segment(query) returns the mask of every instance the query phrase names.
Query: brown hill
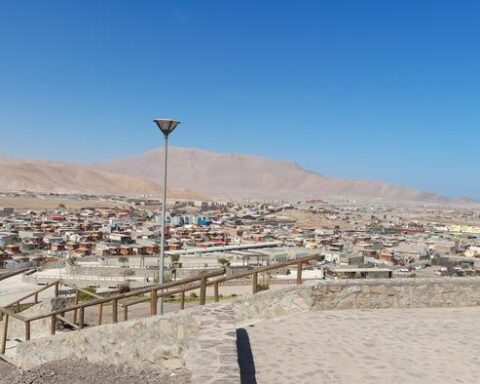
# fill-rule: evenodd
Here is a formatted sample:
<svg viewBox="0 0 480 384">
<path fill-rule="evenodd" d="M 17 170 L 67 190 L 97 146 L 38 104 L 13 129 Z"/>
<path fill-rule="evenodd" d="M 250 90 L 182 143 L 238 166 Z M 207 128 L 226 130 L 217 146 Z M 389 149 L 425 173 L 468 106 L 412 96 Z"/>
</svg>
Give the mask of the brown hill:
<svg viewBox="0 0 480 384">
<path fill-rule="evenodd" d="M 161 191 L 161 185 L 151 180 L 142 177 L 116 174 L 92 169 L 88 167 L 75 164 L 48 162 L 33 160 L 23 160 L 0 157 L 0 191 L 11 191 L 26 190 L 40 192 L 65 193 L 77 193 L 111 195 L 139 196 L 143 195 L 159 197 Z M 205 197 L 182 188 L 169 190 L 169 198 L 205 199 Z"/>
<path fill-rule="evenodd" d="M 293 162 L 268 159 L 254 156 L 220 153 L 197 149 L 174 147 L 169 149 L 169 186 L 181 187 L 218 197 L 281 198 L 294 199 L 334 197 L 378 198 L 388 200 L 434 202 L 439 203 L 451 200 L 439 195 L 402 186 L 388 184 L 380 181 L 362 180 L 350 180 L 330 178 L 304 169 Z M 125 158 L 102 164 L 92 164 L 91 168 L 121 174 L 143 176 L 155 181 L 162 180 L 163 149 L 154 149 L 139 157 Z"/>
</svg>

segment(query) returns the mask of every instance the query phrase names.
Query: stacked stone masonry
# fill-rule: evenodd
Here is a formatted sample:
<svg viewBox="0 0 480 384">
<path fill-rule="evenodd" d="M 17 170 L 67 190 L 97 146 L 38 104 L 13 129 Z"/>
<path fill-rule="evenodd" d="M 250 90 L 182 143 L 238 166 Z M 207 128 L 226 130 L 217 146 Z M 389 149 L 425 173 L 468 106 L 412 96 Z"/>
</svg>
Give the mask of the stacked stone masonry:
<svg viewBox="0 0 480 384">
<path fill-rule="evenodd" d="M 79 331 L 36 339 L 20 344 L 15 357 L 15 364 L 27 369 L 61 358 L 86 358 L 91 362 L 102 362 L 119 365 L 127 364 L 135 368 L 145 368 L 153 366 L 167 370 L 184 366 L 192 372 L 192 383 L 240 383 L 240 373 L 236 345 L 236 330 L 247 324 L 308 310 L 320 310 L 441 307 L 455 307 L 476 306 L 480 304 L 480 278 L 467 278 L 358 280 L 315 281 L 279 290 L 266 291 L 226 303 L 218 303 L 159 316 L 83 329 Z"/>
</svg>

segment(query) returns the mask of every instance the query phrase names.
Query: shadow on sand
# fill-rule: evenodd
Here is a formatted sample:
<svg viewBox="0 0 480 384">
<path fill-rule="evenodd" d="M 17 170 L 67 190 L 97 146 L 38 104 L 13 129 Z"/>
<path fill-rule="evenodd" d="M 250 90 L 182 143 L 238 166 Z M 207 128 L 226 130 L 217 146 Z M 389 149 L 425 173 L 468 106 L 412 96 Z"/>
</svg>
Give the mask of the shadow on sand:
<svg viewBox="0 0 480 384">
<path fill-rule="evenodd" d="M 238 328 L 237 331 L 237 343 L 238 359 L 240 368 L 241 378 L 241 384 L 257 384 L 255 373 L 255 366 L 248 333 L 244 328 Z"/>
</svg>

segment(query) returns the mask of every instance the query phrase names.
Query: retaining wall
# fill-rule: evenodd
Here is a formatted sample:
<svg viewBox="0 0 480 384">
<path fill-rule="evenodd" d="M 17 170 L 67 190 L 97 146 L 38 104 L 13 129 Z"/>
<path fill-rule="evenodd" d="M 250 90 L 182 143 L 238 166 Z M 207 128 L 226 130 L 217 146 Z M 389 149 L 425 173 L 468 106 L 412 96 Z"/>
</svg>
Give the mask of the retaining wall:
<svg viewBox="0 0 480 384">
<path fill-rule="evenodd" d="M 299 286 L 291 287 L 280 290 L 260 292 L 254 296 L 235 300 L 232 304 L 236 320 L 238 324 L 253 322 L 277 317 L 308 309 L 319 310 L 394 308 L 445 307 L 460 307 L 480 305 L 480 278 L 474 277 L 467 278 L 438 278 L 426 279 L 420 278 L 392 279 L 352 280 L 325 280 L 305 283 Z"/>
<path fill-rule="evenodd" d="M 18 345 L 14 363 L 23 368 L 30 368 L 60 358 L 85 358 L 92 362 L 103 362 L 119 365 L 125 364 L 138 368 L 154 367 L 166 370 L 185 365 L 192 373 L 192 383 L 232 383 L 241 382 L 236 349 L 236 329 L 245 324 L 278 317 L 306 310 L 326 310 L 392 308 L 445 307 L 480 306 L 480 277 L 464 278 L 344 280 L 307 282 L 299 286 L 293 286 L 278 290 L 261 292 L 255 295 L 239 298 L 228 303 L 218 303 L 159 316 L 83 329 L 79 331 L 36 339 Z"/>
<path fill-rule="evenodd" d="M 165 315 L 89 328 L 78 331 L 41 338 L 19 344 L 14 358 L 12 362 L 21 368 L 28 369 L 62 358 L 69 359 L 84 358 L 93 363 L 105 363 L 117 365 L 128 365 L 137 369 L 150 368 L 169 370 L 184 366 L 192 372 L 192 384 L 222 382 L 241 382 L 236 350 L 236 331 L 232 308 L 229 304 L 219 303 L 213 305 L 198 307 Z"/>
</svg>

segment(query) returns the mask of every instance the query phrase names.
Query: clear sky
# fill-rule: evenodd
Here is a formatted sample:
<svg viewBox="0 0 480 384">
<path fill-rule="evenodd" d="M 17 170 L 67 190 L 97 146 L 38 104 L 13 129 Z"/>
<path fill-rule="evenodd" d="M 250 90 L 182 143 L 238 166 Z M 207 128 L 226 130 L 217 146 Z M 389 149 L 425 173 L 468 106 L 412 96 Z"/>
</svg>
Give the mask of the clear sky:
<svg viewBox="0 0 480 384">
<path fill-rule="evenodd" d="M 155 117 L 176 117 L 183 123 L 171 137 L 174 145 L 250 154 L 297 161 L 300 165 L 323 174 L 337 177 L 378 179 L 453 196 L 480 197 L 479 159 L 480 129 L 480 1 L 297 0 L 231 0 L 109 1 L 0 0 L 0 155 L 91 162 L 136 155 L 161 144 L 161 137 L 151 121 Z"/>
</svg>

